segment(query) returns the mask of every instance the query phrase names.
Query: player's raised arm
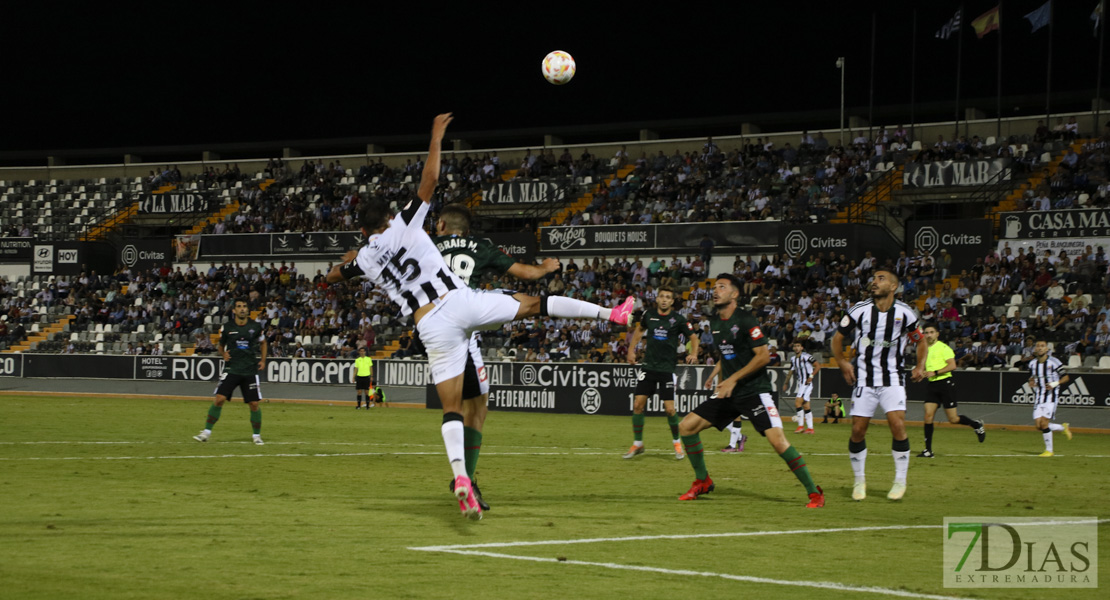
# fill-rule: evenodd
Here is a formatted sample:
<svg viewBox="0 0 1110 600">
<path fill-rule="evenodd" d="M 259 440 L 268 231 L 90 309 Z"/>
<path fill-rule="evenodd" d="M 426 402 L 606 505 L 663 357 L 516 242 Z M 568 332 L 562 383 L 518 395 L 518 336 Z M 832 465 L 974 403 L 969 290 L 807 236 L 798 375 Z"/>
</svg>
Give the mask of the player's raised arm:
<svg viewBox="0 0 1110 600">
<path fill-rule="evenodd" d="M 357 250 L 351 250 L 344 254 L 341 262 L 331 268 L 324 279 L 329 283 L 335 283 L 361 276 L 362 272 L 361 268 L 357 265 Z"/>
<path fill-rule="evenodd" d="M 539 265 L 528 264 L 519 262 L 514 264 L 509 268 L 508 273 L 521 280 L 536 280 L 556 271 L 560 268 L 560 260 L 553 258 L 547 258 Z"/>
<path fill-rule="evenodd" d="M 442 139 L 448 125 L 453 119 L 452 113 L 439 114 L 434 120 L 431 139 L 427 159 L 422 174 L 418 195 L 424 203 L 430 203 L 440 176 L 440 150 Z"/>
</svg>

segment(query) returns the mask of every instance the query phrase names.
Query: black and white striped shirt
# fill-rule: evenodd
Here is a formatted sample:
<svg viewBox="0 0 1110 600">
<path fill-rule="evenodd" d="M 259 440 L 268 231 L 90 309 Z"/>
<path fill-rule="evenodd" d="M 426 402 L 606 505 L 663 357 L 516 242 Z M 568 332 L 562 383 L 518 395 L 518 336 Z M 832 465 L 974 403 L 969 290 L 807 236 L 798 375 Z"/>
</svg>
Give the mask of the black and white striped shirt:
<svg viewBox="0 0 1110 600">
<path fill-rule="evenodd" d="M 905 377 L 902 371 L 902 356 L 908 341 L 917 342 L 921 337 L 917 313 L 908 305 L 896 300 L 888 311 L 880 311 L 874 301 L 870 299 L 853 305 L 839 323 L 838 330 L 845 337 L 853 340 L 852 345 L 857 354 L 854 360 L 858 387 L 871 387 L 905 386 Z"/>
<path fill-rule="evenodd" d="M 1047 356 L 1043 362 L 1036 360 L 1030 361 L 1029 366 L 1031 377 L 1034 381 L 1034 393 L 1037 404 L 1048 402 L 1057 402 L 1061 388 L 1057 387 L 1049 388 L 1048 383 L 1059 382 L 1066 374 L 1063 363 L 1055 357 Z"/>
<path fill-rule="evenodd" d="M 797 385 L 805 385 L 806 380 L 812 377 L 814 370 L 813 363 L 815 362 L 813 356 L 806 352 L 794 355 L 791 359 L 791 369 Z"/>
<path fill-rule="evenodd" d="M 385 290 L 391 300 L 401 306 L 402 315 L 408 315 L 451 290 L 467 287 L 465 283 L 452 271 L 423 227 L 429 204 L 414 198 L 391 220 L 389 228 L 384 232 L 370 236 L 365 246 L 360 249 L 355 260 L 343 266 L 340 271 L 346 280 L 364 275 L 377 286 Z"/>
</svg>

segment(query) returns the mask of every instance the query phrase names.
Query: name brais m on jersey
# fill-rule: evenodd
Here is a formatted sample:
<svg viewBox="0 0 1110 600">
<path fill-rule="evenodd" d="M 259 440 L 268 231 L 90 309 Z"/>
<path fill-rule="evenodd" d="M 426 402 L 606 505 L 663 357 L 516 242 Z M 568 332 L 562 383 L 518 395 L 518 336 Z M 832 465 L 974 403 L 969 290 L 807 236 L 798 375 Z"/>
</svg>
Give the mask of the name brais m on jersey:
<svg viewBox="0 0 1110 600">
<path fill-rule="evenodd" d="M 1057 404 L 1062 405 L 1091 406 L 1096 405 L 1096 399 L 1089 391 L 1082 377 L 1078 377 L 1059 393 Z M 1027 381 L 1012 397 L 1012 404 L 1036 404 L 1036 394 L 1032 386 Z"/>
</svg>

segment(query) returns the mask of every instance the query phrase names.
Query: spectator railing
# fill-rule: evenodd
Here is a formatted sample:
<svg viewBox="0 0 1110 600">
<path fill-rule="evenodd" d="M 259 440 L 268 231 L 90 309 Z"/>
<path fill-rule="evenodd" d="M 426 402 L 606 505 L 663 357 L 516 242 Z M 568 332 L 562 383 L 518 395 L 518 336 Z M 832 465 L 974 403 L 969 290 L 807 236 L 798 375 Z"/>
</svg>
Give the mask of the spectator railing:
<svg viewBox="0 0 1110 600">
<path fill-rule="evenodd" d="M 1007 165 L 997 173 L 973 191 L 965 201 L 969 203 L 992 206 L 1005 199 L 1022 182 L 1011 179 L 1015 171 L 1011 165 Z"/>
</svg>

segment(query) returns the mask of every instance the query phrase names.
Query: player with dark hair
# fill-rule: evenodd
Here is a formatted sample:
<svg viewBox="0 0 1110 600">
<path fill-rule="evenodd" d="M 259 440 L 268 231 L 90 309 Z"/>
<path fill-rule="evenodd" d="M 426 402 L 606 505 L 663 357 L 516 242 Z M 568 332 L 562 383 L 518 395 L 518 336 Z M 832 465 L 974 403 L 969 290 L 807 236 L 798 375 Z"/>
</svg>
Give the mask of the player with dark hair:
<svg viewBox="0 0 1110 600">
<path fill-rule="evenodd" d="M 471 212 L 463 204 L 449 204 L 441 210 L 432 240 L 453 272 L 472 288 L 478 288 L 481 276 L 486 273 L 501 275 L 506 273 L 522 280 L 536 280 L 558 270 L 561 266 L 558 259 L 548 258 L 539 265 L 532 265 L 519 262 L 507 254 L 489 239 L 471 236 Z M 465 368 L 462 395 L 462 406 L 466 471 L 471 481 L 479 505 L 483 511 L 490 510 L 474 477 L 483 439 L 484 423 L 488 413 L 489 382 L 481 352 L 479 334 L 474 332 L 469 340 L 469 354 Z M 456 482 L 452 479 L 450 485 L 452 491 Z"/>
<path fill-rule="evenodd" d="M 769 352 L 767 341 L 753 315 L 739 308 L 737 301 L 743 285 L 738 278 L 728 273 L 718 275 L 713 288 L 713 301 L 717 312 L 711 320 L 711 331 L 721 359 L 715 366 L 706 384 L 711 389 L 716 378 L 715 394 L 684 417 L 679 426 L 680 434 L 696 478 L 691 487 L 679 500 L 693 500 L 715 488 L 705 465 L 704 449 L 698 433 L 712 426 L 721 431 L 741 415 L 748 418 L 759 433 L 764 436 L 804 486 L 809 496 L 808 508 L 823 507 L 825 500 L 822 489 L 814 483 L 804 459 L 785 437 L 780 417 L 771 394 L 772 388 L 768 370 Z"/>
<path fill-rule="evenodd" d="M 1038 456 L 1045 457 L 1054 457 L 1053 431 L 1062 431 L 1070 441 L 1073 436 L 1068 423 L 1058 424 L 1052 422 L 1056 412 L 1059 396 L 1059 386 L 1067 384 L 1070 378 L 1060 360 L 1050 355 L 1047 342 L 1043 340 L 1037 340 L 1034 346 L 1034 359 L 1029 362 L 1030 378 L 1027 384 L 1034 390 L 1035 406 L 1033 415 L 1036 426 L 1042 433 L 1046 450 Z"/>
<path fill-rule="evenodd" d="M 208 441 L 213 427 L 220 417 L 223 406 L 232 395 L 236 388 L 240 389 L 244 402 L 250 406 L 250 420 L 253 431 L 252 440 L 255 445 L 264 445 L 261 435 L 261 412 L 259 404 L 261 397 L 259 372 L 265 369 L 268 346 L 262 324 L 249 320 L 250 312 L 248 300 L 242 297 L 234 302 L 233 312 L 234 320 L 222 326 L 218 349 L 225 363 L 213 404 L 209 409 L 205 428 L 193 438 L 200 442 Z"/>
<path fill-rule="evenodd" d="M 872 297 L 856 304 L 843 316 L 831 342 L 832 352 L 847 383 L 853 385 L 852 426 L 849 447 L 850 460 L 854 474 L 853 499 L 859 502 L 866 497 L 865 467 L 867 451 L 865 438 L 869 423 L 876 409 L 881 406 L 886 415 L 892 435 L 892 452 L 895 468 L 894 483 L 887 497 L 891 500 L 900 500 L 905 494 L 910 451 L 910 446 L 905 427 L 906 392 L 904 375 L 902 371 L 902 356 L 907 340 L 916 344 L 917 361 L 911 375 L 916 382 L 923 377 L 927 345 L 919 326 L 917 313 L 908 305 L 894 298 L 900 284 L 897 274 L 882 268 L 875 270 L 869 287 Z M 844 340 L 850 335 L 857 356 L 851 361 L 843 355 Z"/>
<path fill-rule="evenodd" d="M 813 387 L 813 381 L 821 366 L 814 357 L 805 351 L 801 341 L 796 340 L 791 344 L 794 355 L 791 359 L 790 374 L 794 381 L 795 393 L 795 421 L 798 425 L 794 433 L 814 434 L 813 419 L 810 400 Z M 789 378 L 783 384 L 782 392 L 786 392 L 788 388 Z"/>
<path fill-rule="evenodd" d="M 360 213 L 360 226 L 368 241 L 361 249 L 346 253 L 341 264 L 334 267 L 325 277 L 330 284 L 363 276 L 385 291 L 391 300 L 399 304 L 403 315 L 411 315 L 428 355 L 429 369 L 443 407 L 441 433 L 455 481 L 453 493 L 463 514 L 468 518 L 480 519 L 483 513 L 466 470 L 462 404 L 463 378 L 473 332 L 482 329 L 494 329 L 507 322 L 532 316 L 603 319 L 625 326 L 636 301 L 631 297 L 612 310 L 589 303 L 564 297 L 539 298 L 522 294 L 509 295 L 471 290 L 449 267 L 423 227 L 440 175 L 440 144 L 453 115 L 446 113 L 435 117 L 429 150 L 417 193 L 418 198 L 410 200 L 395 217 L 382 200 L 368 200 Z"/>
<path fill-rule="evenodd" d="M 699 340 L 692 326 L 683 315 L 674 310 L 675 292 L 670 286 L 662 286 L 657 290 L 656 307 L 645 309 L 628 342 L 627 359 L 630 365 L 635 365 L 637 361 L 636 347 L 647 331 L 650 335 L 646 342 L 642 365 L 639 369 L 633 399 L 633 422 L 634 443 L 622 457 L 630 459 L 644 452 L 643 434 L 644 416 L 648 397 L 658 393 L 663 403 L 672 435 L 672 442 L 676 459 L 680 460 L 685 457 L 678 430 L 680 420 L 675 411 L 674 400 L 677 378 L 675 374 L 677 345 L 681 336 L 688 336 L 691 341 L 691 348 L 685 359 L 688 364 L 697 364 Z"/>
<path fill-rule="evenodd" d="M 939 340 L 939 331 L 934 323 L 929 322 L 922 328 L 928 347 L 928 352 L 924 374 L 928 381 L 927 388 L 927 397 L 924 403 L 924 430 L 926 447 L 917 457 L 933 458 L 932 445 L 934 426 L 934 417 L 938 406 L 943 406 L 948 420 L 952 424 L 965 425 L 975 430 L 980 444 L 985 440 L 986 434 L 983 421 L 977 421 L 958 413 L 952 372 L 956 369 L 955 354 L 947 344 Z"/>
</svg>

